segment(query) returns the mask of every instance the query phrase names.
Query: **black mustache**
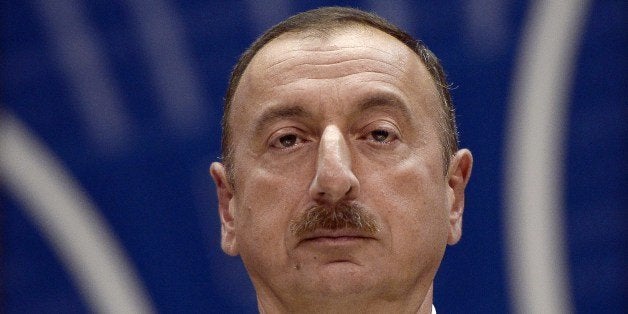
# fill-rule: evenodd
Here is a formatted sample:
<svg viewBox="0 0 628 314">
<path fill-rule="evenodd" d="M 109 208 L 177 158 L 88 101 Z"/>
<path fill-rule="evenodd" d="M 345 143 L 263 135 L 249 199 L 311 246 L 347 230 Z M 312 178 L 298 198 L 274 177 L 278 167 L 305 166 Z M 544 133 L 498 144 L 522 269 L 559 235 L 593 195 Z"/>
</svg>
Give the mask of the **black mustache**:
<svg viewBox="0 0 628 314">
<path fill-rule="evenodd" d="M 319 229 L 335 230 L 340 229 L 355 229 L 363 232 L 369 235 L 373 235 L 380 230 L 379 225 L 373 216 L 361 206 L 357 204 L 346 204 L 342 203 L 332 207 L 319 205 L 313 206 L 304 212 L 297 220 L 293 220 L 290 224 L 290 230 L 298 239 L 309 233 Z"/>
</svg>

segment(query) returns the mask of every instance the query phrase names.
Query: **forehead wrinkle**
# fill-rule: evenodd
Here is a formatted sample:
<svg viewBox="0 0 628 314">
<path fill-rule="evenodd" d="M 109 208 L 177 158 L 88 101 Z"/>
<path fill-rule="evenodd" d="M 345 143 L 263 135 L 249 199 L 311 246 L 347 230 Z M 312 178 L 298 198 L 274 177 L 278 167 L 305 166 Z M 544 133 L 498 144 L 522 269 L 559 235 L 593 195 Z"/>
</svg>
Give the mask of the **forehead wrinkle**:
<svg viewBox="0 0 628 314">
<path fill-rule="evenodd" d="M 394 68 L 400 72 L 406 72 L 407 58 L 408 57 L 393 53 L 373 47 L 365 46 L 357 46 L 353 47 L 338 47 L 332 51 L 319 49 L 311 50 L 304 49 L 290 50 L 281 54 L 281 59 L 277 60 L 269 60 L 271 56 L 266 56 L 265 60 L 260 60 L 258 66 L 263 66 L 265 62 L 270 63 L 265 67 L 266 73 L 270 70 L 280 74 L 291 69 L 304 66 L 309 67 L 330 67 L 336 65 L 341 65 L 348 62 L 363 62 L 361 63 L 374 62 L 386 65 Z M 347 49 L 363 51 L 353 54 L 345 53 Z M 278 54 L 279 51 L 271 51 L 265 53 L 271 53 Z M 372 50 L 378 53 L 374 53 L 362 50 Z M 389 59 L 394 57 L 394 61 Z"/>
<path fill-rule="evenodd" d="M 356 50 L 361 54 L 366 54 L 372 56 L 377 56 L 374 52 L 381 54 L 388 55 L 396 58 L 400 58 L 400 54 L 396 54 L 380 48 L 366 45 L 344 46 L 338 46 L 334 45 L 326 46 L 322 46 L 302 47 L 303 45 L 301 47 L 294 49 L 283 49 L 282 56 L 288 56 L 284 58 L 276 60 L 276 62 L 271 62 L 271 67 L 290 60 L 301 57 L 305 59 L 315 54 L 314 60 L 321 60 L 320 64 L 325 64 L 331 59 L 346 57 L 353 58 L 352 56 L 345 54 Z M 262 55 L 276 52 L 272 50 L 282 50 L 282 46 L 274 47 L 273 42 L 267 44 L 271 47 L 260 53 Z"/>
<path fill-rule="evenodd" d="M 328 79 L 330 80 L 347 78 L 352 76 L 359 75 L 370 74 L 383 76 L 396 77 L 387 73 L 372 71 L 364 71 L 362 72 L 356 73 L 342 74 L 333 76 L 325 77 L 301 77 L 295 78 L 291 80 L 287 79 L 284 82 L 273 85 L 274 88 L 292 88 L 293 91 L 298 90 L 303 90 L 307 88 L 302 87 L 302 83 L 313 80 L 324 80 Z M 384 82 L 389 84 L 391 83 L 382 79 L 377 80 L 372 80 L 367 82 L 379 81 Z"/>
<path fill-rule="evenodd" d="M 301 63 L 292 67 L 286 71 L 275 71 L 271 74 L 267 74 L 267 78 L 270 80 L 284 81 L 291 78 L 300 79 L 332 79 L 345 77 L 355 75 L 370 73 L 382 74 L 392 76 L 407 76 L 408 74 L 398 67 L 399 74 L 391 74 L 382 67 L 384 65 L 390 65 L 390 63 L 383 61 L 364 58 L 354 59 L 346 60 L 325 64 L 321 64 Z"/>
</svg>

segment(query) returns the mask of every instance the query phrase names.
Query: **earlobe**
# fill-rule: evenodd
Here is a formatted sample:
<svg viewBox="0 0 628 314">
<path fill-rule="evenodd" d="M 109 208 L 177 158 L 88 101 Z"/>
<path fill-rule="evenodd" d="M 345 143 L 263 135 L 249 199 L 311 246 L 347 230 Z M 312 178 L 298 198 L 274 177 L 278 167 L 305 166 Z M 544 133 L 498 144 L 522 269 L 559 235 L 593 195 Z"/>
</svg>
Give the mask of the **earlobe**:
<svg viewBox="0 0 628 314">
<path fill-rule="evenodd" d="M 448 173 L 448 184 L 450 201 L 449 216 L 449 229 L 448 244 L 451 245 L 455 244 L 460 240 L 462 233 L 462 218 L 464 210 L 465 194 L 465 190 L 470 178 L 473 162 L 473 158 L 471 152 L 466 149 L 461 149 L 452 157 Z"/>
<path fill-rule="evenodd" d="M 224 252 L 229 255 L 234 256 L 238 255 L 236 236 L 235 217 L 235 207 L 232 203 L 233 197 L 233 190 L 227 178 L 226 170 L 224 165 L 218 162 L 213 162 L 210 167 L 210 173 L 216 186 L 216 190 L 218 202 L 218 209 L 221 221 L 221 246 Z"/>
</svg>

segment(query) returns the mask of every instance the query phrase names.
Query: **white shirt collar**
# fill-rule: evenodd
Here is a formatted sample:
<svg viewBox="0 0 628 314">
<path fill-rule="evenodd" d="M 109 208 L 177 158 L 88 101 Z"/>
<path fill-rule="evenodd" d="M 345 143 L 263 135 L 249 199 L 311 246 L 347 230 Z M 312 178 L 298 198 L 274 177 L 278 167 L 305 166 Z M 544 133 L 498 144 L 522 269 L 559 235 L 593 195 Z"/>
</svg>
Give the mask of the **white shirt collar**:
<svg viewBox="0 0 628 314">
<path fill-rule="evenodd" d="M 432 305 L 432 309 L 431 313 L 434 314 L 436 314 L 436 311 L 434 305 Z"/>
</svg>

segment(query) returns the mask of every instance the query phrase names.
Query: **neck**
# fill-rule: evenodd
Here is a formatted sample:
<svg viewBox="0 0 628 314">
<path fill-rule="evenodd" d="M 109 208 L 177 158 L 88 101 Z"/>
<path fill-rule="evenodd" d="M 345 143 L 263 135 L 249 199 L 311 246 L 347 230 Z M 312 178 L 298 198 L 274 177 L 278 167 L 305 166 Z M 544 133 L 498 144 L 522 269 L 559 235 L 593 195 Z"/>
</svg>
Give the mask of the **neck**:
<svg viewBox="0 0 628 314">
<path fill-rule="evenodd" d="M 422 300 L 403 300 L 399 301 L 377 300 L 358 300 L 354 298 L 346 298 L 318 300 L 310 300 L 286 305 L 279 302 L 275 302 L 277 299 L 258 293 L 258 309 L 261 314 L 288 313 L 383 313 L 388 312 L 393 313 L 432 314 L 433 286 L 430 287 Z"/>
</svg>

